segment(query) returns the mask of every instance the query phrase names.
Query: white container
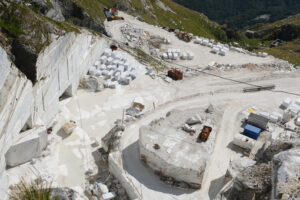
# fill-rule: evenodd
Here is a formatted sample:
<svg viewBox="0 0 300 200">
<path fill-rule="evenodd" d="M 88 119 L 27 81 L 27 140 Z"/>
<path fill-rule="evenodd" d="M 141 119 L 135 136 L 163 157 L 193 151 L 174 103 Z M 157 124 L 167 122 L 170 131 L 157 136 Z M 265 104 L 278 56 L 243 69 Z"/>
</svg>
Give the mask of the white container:
<svg viewBox="0 0 300 200">
<path fill-rule="evenodd" d="M 168 52 L 168 59 L 172 59 L 172 55 L 173 56 L 171 52 Z"/>
<path fill-rule="evenodd" d="M 283 107 L 288 108 L 292 102 L 293 101 L 289 98 L 287 98 L 283 101 L 282 105 Z"/>
<path fill-rule="evenodd" d="M 298 99 L 295 101 L 295 105 L 296 103 L 299 107 L 300 105 L 300 99 Z"/>
</svg>

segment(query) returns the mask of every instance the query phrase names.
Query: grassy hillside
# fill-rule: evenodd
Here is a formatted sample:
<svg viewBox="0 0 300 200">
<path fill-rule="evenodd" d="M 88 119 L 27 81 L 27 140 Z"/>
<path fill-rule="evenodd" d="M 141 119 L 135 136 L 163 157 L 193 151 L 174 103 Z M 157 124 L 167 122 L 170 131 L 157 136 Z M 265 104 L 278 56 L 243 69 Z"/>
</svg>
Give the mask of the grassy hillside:
<svg viewBox="0 0 300 200">
<path fill-rule="evenodd" d="M 258 34 L 258 38 L 253 39 L 262 44 L 258 49 L 269 53 L 270 54 L 282 59 L 287 60 L 292 63 L 296 65 L 300 66 L 300 14 L 292 16 L 285 19 L 268 24 L 263 24 L 255 26 L 251 30 L 255 31 Z M 285 41 L 285 44 L 274 47 L 270 47 L 270 44 L 276 39 L 280 39 Z"/>
<path fill-rule="evenodd" d="M 241 28 L 248 27 L 255 24 L 259 22 L 273 22 L 287 17 L 299 13 L 300 9 L 300 0 L 242 0 L 200 0 L 173 0 L 176 2 L 187 7 L 203 13 L 213 20 L 221 24 L 227 24 L 231 28 Z M 267 15 L 265 19 L 263 18 L 256 18 L 262 15 Z"/>
<path fill-rule="evenodd" d="M 170 0 L 161 0 L 160 2 L 168 8 L 168 10 L 162 9 L 155 0 L 149 0 L 148 3 L 149 7 L 147 8 L 138 0 L 132 0 L 131 3 L 133 10 L 130 12 L 135 15 L 140 15 L 148 23 L 168 27 L 172 28 L 176 28 L 190 32 L 196 35 L 212 38 L 225 41 L 226 39 L 226 34 L 217 23 L 211 21 L 204 15 L 184 7 Z"/>
<path fill-rule="evenodd" d="M 218 24 L 211 21 L 204 15 L 184 7 L 170 0 L 160 0 L 158 4 L 156 0 L 147 0 L 143 1 L 137 0 L 127 0 L 129 1 L 121 0 L 76 0 L 72 1 L 79 6 L 95 20 L 99 22 L 104 21 L 105 17 L 103 12 L 103 8 L 110 8 L 116 5 L 121 10 L 125 11 L 135 16 L 137 16 L 142 20 L 150 24 L 173 28 L 178 28 L 192 33 L 197 35 L 224 41 L 226 40 L 226 35 L 223 31 Z M 168 8 L 167 10 L 160 7 L 161 4 Z"/>
</svg>

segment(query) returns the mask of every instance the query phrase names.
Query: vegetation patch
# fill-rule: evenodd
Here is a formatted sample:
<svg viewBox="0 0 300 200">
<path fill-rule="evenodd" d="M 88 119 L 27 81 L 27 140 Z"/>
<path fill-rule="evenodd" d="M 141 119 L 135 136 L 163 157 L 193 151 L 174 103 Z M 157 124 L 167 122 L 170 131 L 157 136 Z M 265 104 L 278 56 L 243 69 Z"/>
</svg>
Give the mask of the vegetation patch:
<svg viewBox="0 0 300 200">
<path fill-rule="evenodd" d="M 52 188 L 51 190 L 51 184 L 45 182 L 40 178 L 37 179 L 29 183 L 24 180 L 26 179 L 21 180 L 21 182 L 11 187 L 11 191 L 9 195 L 9 199 L 12 200 L 54 200 L 51 197 Z"/>
</svg>

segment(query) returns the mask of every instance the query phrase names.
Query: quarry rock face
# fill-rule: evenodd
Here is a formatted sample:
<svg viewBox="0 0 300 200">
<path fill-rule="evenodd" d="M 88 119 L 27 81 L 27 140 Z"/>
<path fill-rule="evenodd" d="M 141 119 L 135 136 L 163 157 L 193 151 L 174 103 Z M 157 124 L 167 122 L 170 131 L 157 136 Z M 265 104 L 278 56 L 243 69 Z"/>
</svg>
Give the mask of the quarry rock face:
<svg viewBox="0 0 300 200">
<path fill-rule="evenodd" d="M 7 55 L 4 49 L 0 48 L 0 89 L 0 119 L 1 117 L 0 127 L 0 175 L 4 170 L 6 165 L 4 156 L 9 147 L 12 145 L 14 139 L 27 122 L 33 109 L 33 92 L 32 83 L 12 64 Z"/>
<path fill-rule="evenodd" d="M 40 125 L 49 126 L 59 109 L 59 98 L 65 93 L 72 94 L 76 91 L 82 76 L 87 73 L 88 68 L 93 65 L 107 46 L 106 41 L 88 32 L 83 30 L 81 34 L 71 33 L 53 39 L 52 43 L 42 52 L 38 55 L 36 66 L 36 83 L 33 85 L 31 81 L 22 73 L 21 73 L 9 59 L 4 49 L 0 48 L 0 116 L 1 120 L 0 125 L 0 174 L 4 171 L 6 164 L 6 160 L 4 156 L 8 150 L 16 141 L 17 135 L 19 139 L 20 132 L 26 124 L 30 124 L 32 129 L 36 125 Z"/>
<path fill-rule="evenodd" d="M 300 198 L 300 179 L 299 181 L 300 175 L 300 148 L 294 148 L 296 149 L 291 149 L 287 151 L 282 152 L 274 156 L 273 161 L 273 169 L 274 173 L 273 176 L 274 194 L 274 198 L 281 199 L 295 199 Z"/>
</svg>

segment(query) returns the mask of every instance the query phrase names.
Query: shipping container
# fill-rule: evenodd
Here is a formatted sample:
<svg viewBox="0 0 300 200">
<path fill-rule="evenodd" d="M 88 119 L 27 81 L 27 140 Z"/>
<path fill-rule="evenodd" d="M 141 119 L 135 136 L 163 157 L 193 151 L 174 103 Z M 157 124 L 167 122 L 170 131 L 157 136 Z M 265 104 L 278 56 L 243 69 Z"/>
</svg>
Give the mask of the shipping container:
<svg viewBox="0 0 300 200">
<path fill-rule="evenodd" d="M 183 73 L 180 71 L 176 69 L 172 69 L 168 71 L 168 77 L 169 77 L 176 81 L 178 80 L 182 80 L 183 78 Z"/>
<path fill-rule="evenodd" d="M 261 128 L 256 127 L 249 124 L 247 124 L 244 128 L 244 135 L 256 140 L 258 140 L 256 139 L 260 136 L 261 130 Z"/>
<path fill-rule="evenodd" d="M 269 119 L 263 116 L 252 113 L 251 112 L 248 118 L 247 123 L 259 128 L 265 130 L 269 127 L 268 126 Z"/>
</svg>

